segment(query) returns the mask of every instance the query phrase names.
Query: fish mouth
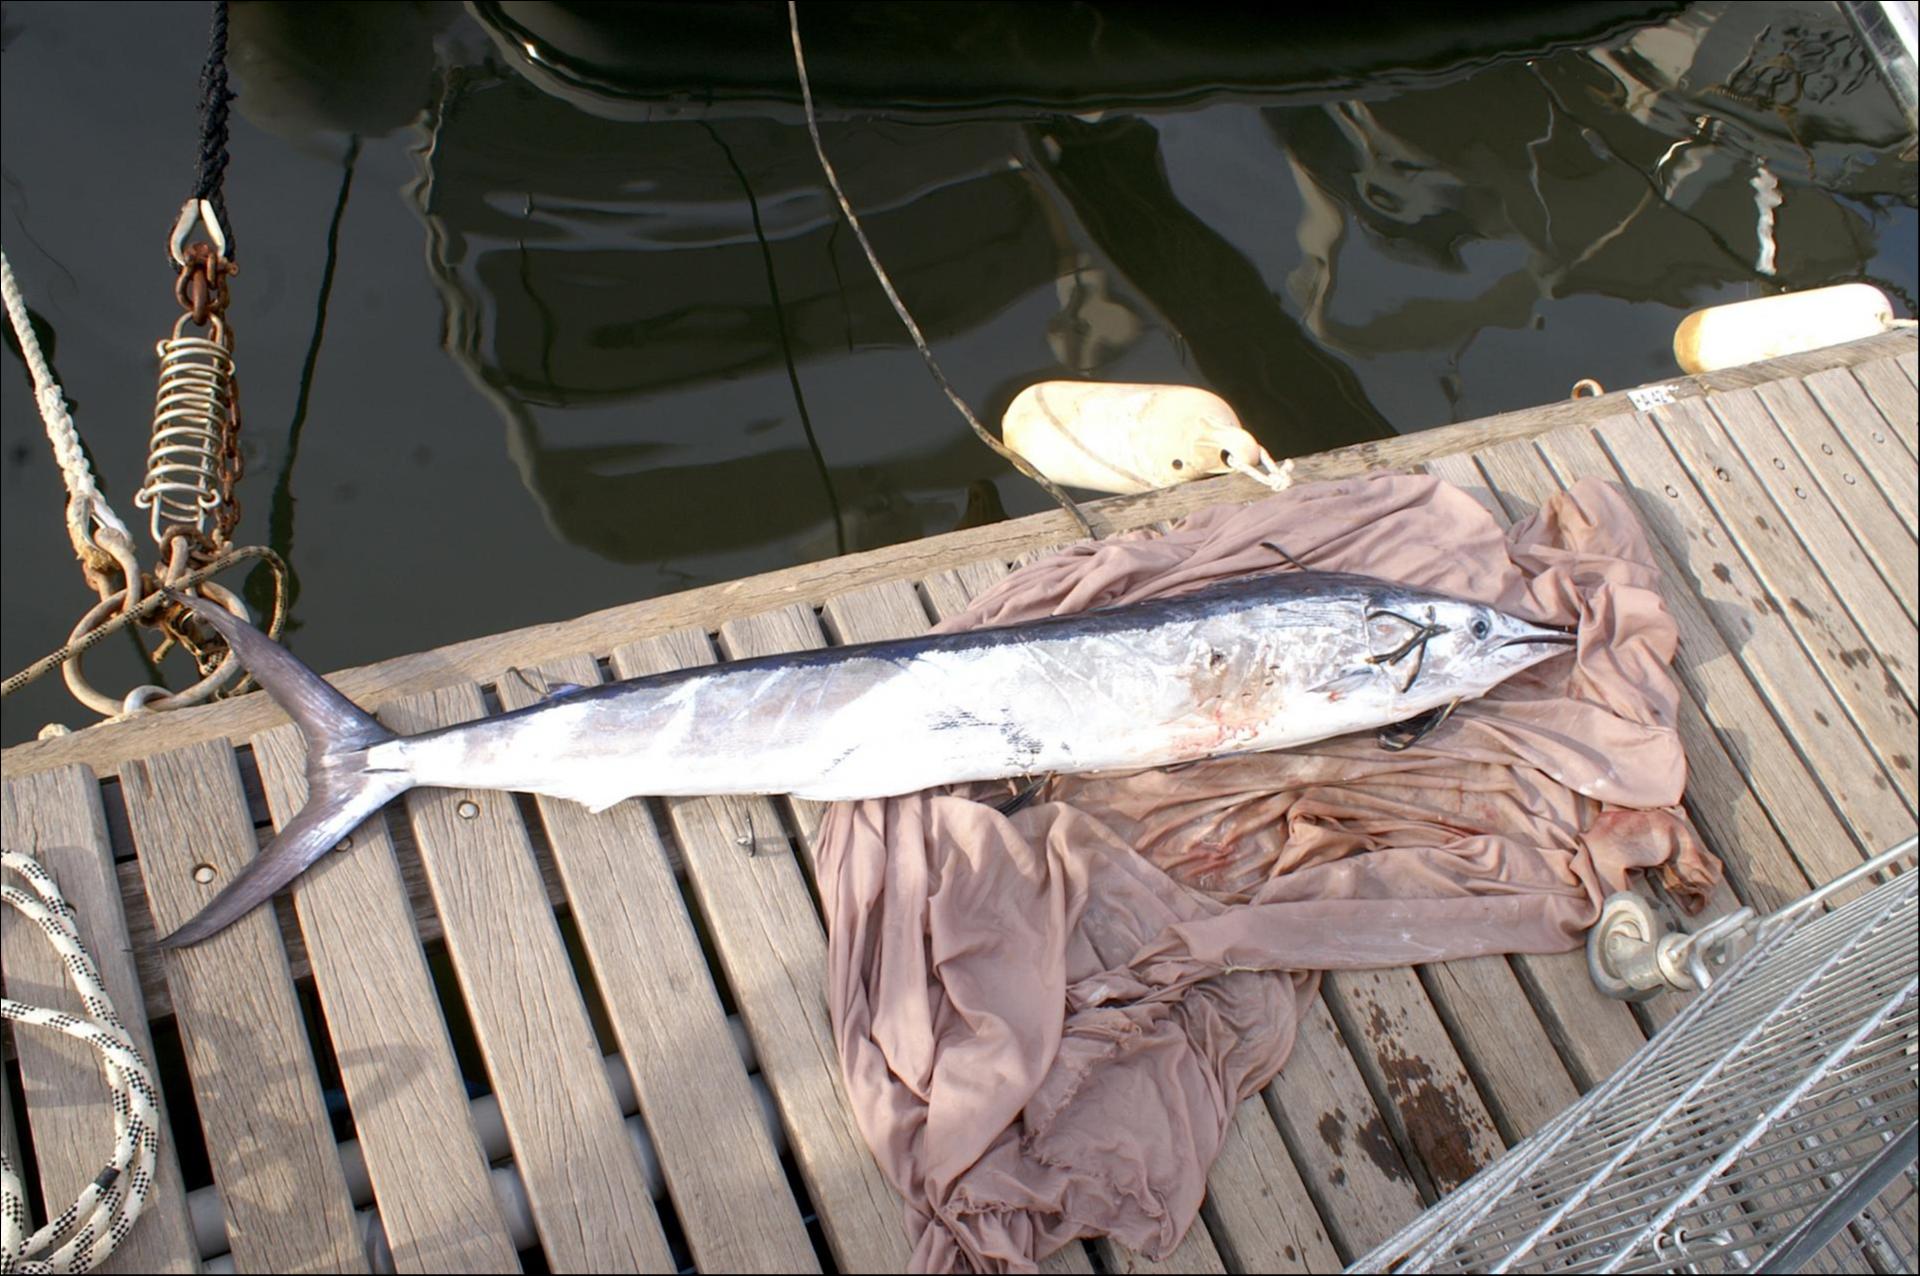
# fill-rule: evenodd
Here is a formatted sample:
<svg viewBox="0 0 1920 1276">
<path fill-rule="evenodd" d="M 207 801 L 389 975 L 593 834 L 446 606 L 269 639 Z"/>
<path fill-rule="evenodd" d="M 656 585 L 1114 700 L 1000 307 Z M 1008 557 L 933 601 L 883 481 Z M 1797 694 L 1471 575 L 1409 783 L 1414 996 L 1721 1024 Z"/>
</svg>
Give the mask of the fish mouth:
<svg viewBox="0 0 1920 1276">
<path fill-rule="evenodd" d="M 1528 644 L 1573 645 L 1578 642 L 1577 632 L 1557 629 L 1542 628 L 1526 634 L 1507 638 L 1499 644 L 1499 648 Z"/>
</svg>

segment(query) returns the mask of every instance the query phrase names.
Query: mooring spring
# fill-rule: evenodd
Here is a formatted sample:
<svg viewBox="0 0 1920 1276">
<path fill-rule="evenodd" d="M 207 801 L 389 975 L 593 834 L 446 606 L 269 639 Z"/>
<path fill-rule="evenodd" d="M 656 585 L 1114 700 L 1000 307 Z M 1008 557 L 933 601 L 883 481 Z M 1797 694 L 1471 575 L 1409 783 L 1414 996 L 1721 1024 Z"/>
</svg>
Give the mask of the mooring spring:
<svg viewBox="0 0 1920 1276">
<path fill-rule="evenodd" d="M 169 527 L 186 526 L 205 534 L 209 516 L 223 501 L 220 479 L 224 447 L 233 427 L 233 359 L 223 323 L 214 316 L 208 336 L 184 336 L 181 330 L 191 316 L 183 316 L 171 337 L 156 344 L 160 368 L 146 480 L 134 499 L 137 507 L 151 509 L 151 531 L 156 543 L 163 543 Z"/>
</svg>

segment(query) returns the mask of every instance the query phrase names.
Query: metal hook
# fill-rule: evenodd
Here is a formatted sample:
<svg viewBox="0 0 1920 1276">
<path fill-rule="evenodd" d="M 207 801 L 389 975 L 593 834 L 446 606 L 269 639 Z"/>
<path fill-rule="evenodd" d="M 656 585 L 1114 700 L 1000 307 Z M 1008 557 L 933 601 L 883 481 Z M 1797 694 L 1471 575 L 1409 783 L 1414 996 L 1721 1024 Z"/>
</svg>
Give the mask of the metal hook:
<svg viewBox="0 0 1920 1276">
<path fill-rule="evenodd" d="M 1274 541 L 1261 541 L 1260 546 L 1271 550 L 1278 555 L 1294 568 L 1301 571 L 1308 570 L 1303 564 Z"/>
<path fill-rule="evenodd" d="M 994 804 L 997 811 L 1004 816 L 1010 816 L 1030 804 L 1052 776 L 1050 774 L 1032 778 L 1009 797 Z"/>
<path fill-rule="evenodd" d="M 509 666 L 506 672 L 513 677 L 525 688 L 542 701 L 549 697 L 549 689 L 544 675 L 537 670 L 533 671 L 539 678 L 539 683 L 535 683 L 527 671 L 517 666 Z"/>
<path fill-rule="evenodd" d="M 1410 690 L 1417 680 L 1424 667 L 1424 655 L 1427 644 L 1434 638 L 1448 632 L 1448 627 L 1429 622 L 1421 622 L 1385 609 L 1368 612 L 1366 619 L 1369 624 L 1377 618 L 1386 617 L 1413 627 L 1417 631 L 1392 652 L 1368 656 L 1368 663 L 1376 665 L 1394 665 L 1411 652 L 1416 653 L 1417 658 L 1411 671 L 1398 690 L 1403 694 Z"/>
<path fill-rule="evenodd" d="M 1433 733 L 1451 717 L 1462 701 L 1456 699 L 1442 707 L 1396 724 L 1381 728 L 1376 736 L 1380 747 L 1391 752 L 1403 752 Z"/>
</svg>

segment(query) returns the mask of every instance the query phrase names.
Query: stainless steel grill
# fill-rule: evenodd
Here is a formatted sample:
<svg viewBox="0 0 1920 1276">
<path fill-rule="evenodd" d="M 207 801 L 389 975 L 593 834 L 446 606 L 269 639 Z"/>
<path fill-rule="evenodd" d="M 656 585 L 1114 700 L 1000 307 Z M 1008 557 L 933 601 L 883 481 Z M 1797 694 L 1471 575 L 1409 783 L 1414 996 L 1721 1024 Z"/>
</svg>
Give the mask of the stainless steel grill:
<svg viewBox="0 0 1920 1276">
<path fill-rule="evenodd" d="M 1920 1110 L 1920 886 L 1912 839 L 1756 926 L 1753 946 L 1615 1075 L 1349 1270 L 1357 1271 L 1750 1271 L 1913 1272 L 1916 1258 L 1916 1115 Z M 1836 907 L 1833 901 L 1873 873 L 1891 879 Z"/>
</svg>

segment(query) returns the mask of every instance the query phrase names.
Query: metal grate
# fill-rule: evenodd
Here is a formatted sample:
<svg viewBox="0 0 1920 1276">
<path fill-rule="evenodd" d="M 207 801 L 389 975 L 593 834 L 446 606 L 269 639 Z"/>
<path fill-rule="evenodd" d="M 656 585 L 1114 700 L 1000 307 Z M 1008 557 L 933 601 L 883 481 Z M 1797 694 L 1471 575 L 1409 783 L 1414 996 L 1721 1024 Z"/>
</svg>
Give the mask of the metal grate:
<svg viewBox="0 0 1920 1276">
<path fill-rule="evenodd" d="M 1916 1116 L 1920 1111 L 1920 886 L 1911 840 L 1757 926 L 1756 944 L 1610 1079 L 1349 1270 L 1358 1271 L 1911 1271 L 1915 1270 Z M 1899 875 L 1830 912 L 1821 906 L 1870 869 Z"/>
</svg>

